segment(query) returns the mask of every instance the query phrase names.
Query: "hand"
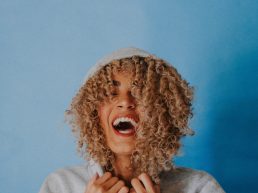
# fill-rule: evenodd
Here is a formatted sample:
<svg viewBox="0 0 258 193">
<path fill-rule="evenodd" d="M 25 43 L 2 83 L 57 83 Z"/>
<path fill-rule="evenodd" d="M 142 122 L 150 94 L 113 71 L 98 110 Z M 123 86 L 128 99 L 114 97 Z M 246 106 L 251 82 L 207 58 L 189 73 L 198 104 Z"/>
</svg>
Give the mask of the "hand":
<svg viewBox="0 0 258 193">
<path fill-rule="evenodd" d="M 160 186 L 158 185 L 154 185 L 150 177 L 145 173 L 143 173 L 139 175 L 138 178 L 133 178 L 131 181 L 131 185 L 132 183 L 133 188 L 130 189 L 130 193 L 160 193 Z"/>
<path fill-rule="evenodd" d="M 112 174 L 109 172 L 107 172 L 102 176 L 100 178 L 98 174 L 94 175 L 87 185 L 85 193 L 128 193 L 129 191 L 130 190 L 126 187 L 124 182 L 116 177 L 112 177 Z"/>
</svg>

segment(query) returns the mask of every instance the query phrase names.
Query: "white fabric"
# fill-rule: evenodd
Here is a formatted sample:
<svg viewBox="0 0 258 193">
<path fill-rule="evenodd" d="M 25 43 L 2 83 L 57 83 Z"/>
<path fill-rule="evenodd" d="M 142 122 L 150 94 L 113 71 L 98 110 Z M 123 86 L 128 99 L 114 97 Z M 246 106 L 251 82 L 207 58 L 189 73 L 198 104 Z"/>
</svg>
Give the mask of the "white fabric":
<svg viewBox="0 0 258 193">
<path fill-rule="evenodd" d="M 161 175 L 161 193 L 224 193 L 224 191 L 213 177 L 204 171 L 200 171 L 187 168 L 179 167 L 172 171 L 164 172 Z M 60 169 L 50 174 L 45 180 L 41 187 L 39 193 L 85 193 L 86 185 L 93 175 L 98 172 L 101 176 L 103 172 L 101 168 L 98 164 L 86 163 L 87 164 Z"/>
<path fill-rule="evenodd" d="M 101 59 L 89 70 L 84 79 L 84 83 L 96 72 L 102 67 L 107 64 L 114 60 L 123 59 L 121 58 L 126 58 L 134 56 L 140 56 L 144 57 L 151 56 L 154 58 L 159 58 L 154 55 L 155 54 L 148 53 L 147 51 L 137 48 L 133 47 L 129 47 L 127 48 L 121 48 L 107 55 Z"/>
</svg>

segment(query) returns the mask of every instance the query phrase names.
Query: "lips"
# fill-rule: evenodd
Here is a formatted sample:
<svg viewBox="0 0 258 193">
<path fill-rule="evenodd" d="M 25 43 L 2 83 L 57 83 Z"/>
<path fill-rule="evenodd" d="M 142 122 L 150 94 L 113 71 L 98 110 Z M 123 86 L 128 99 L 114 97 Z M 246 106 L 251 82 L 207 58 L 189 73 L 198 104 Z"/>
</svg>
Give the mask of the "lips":
<svg viewBox="0 0 258 193">
<path fill-rule="evenodd" d="M 117 116 L 113 119 L 111 124 L 114 132 L 117 136 L 123 137 L 127 137 L 134 136 L 135 132 L 136 128 L 137 130 L 138 117 L 132 114 L 127 114 L 125 115 L 119 115 Z"/>
<path fill-rule="evenodd" d="M 119 131 L 113 128 L 114 133 L 118 136 L 123 137 L 129 137 L 134 136 L 135 132 L 135 131 L 133 128 L 130 132 L 126 133 L 122 133 Z"/>
</svg>

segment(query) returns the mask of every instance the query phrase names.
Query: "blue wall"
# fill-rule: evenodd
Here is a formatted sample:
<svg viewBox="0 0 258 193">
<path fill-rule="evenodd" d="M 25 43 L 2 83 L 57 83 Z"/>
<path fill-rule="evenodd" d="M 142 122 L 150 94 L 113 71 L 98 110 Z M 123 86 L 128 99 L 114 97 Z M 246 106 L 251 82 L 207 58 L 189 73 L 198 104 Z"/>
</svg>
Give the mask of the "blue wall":
<svg viewBox="0 0 258 193">
<path fill-rule="evenodd" d="M 256 192 L 258 175 L 257 165 L 258 161 L 258 76 L 258 2 L 253 0 L 181 1 L 154 1 L 146 0 L 116 1 L 54 0 L 38 1 L 0 0 L 0 89 L 0 161 L 1 165 L 0 180 L 1 192 L 9 193 L 24 192 L 29 193 L 37 192 L 46 175 L 58 168 L 84 162 L 76 154 L 75 141 L 69 129 L 63 122 L 63 113 L 80 85 L 89 66 L 105 54 L 120 47 L 133 46 L 145 49 L 171 62 L 196 89 L 194 105 L 195 115 L 190 124 L 196 132 L 195 137 L 185 137 L 181 156 L 176 159 L 176 164 L 206 170 L 214 176 L 227 192 Z"/>
</svg>

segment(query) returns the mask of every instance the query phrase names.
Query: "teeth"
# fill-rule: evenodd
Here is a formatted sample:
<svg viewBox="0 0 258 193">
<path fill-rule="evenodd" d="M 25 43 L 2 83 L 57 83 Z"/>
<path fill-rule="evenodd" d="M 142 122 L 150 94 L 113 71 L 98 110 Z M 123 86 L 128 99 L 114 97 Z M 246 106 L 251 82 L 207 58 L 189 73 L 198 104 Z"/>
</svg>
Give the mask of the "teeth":
<svg viewBox="0 0 258 193">
<path fill-rule="evenodd" d="M 124 134 L 129 134 L 134 132 L 134 130 L 132 129 L 128 129 L 130 130 L 123 130 L 125 131 L 120 130 L 117 132 Z"/>
<path fill-rule="evenodd" d="M 130 122 L 135 128 L 137 125 L 137 124 L 133 119 L 126 117 L 119 117 L 121 118 L 117 118 L 114 122 L 113 125 L 116 126 L 121 122 Z"/>
</svg>

